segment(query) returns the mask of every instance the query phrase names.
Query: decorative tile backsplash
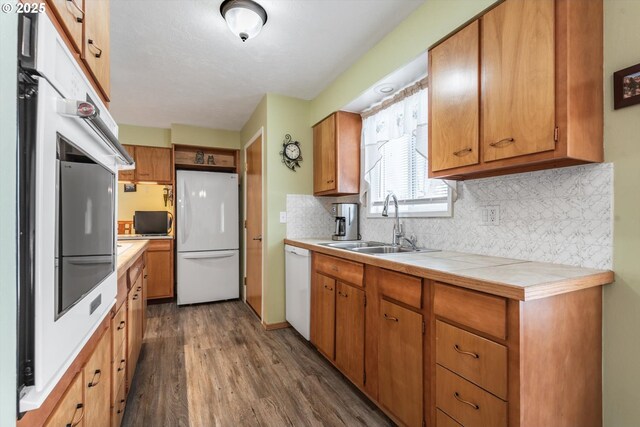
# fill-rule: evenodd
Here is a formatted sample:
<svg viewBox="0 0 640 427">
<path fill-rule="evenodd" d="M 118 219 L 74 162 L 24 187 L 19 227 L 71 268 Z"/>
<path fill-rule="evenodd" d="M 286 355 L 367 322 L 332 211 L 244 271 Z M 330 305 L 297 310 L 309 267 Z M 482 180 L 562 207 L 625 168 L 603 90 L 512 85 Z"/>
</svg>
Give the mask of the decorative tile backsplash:
<svg viewBox="0 0 640 427">
<path fill-rule="evenodd" d="M 407 236 L 416 234 L 419 246 L 448 250 L 605 269 L 612 269 L 613 175 L 613 164 L 605 163 L 458 182 L 458 199 L 454 204 L 453 218 L 401 218 Z M 354 202 L 356 198 L 317 198 L 306 195 L 287 195 L 287 236 L 292 238 L 309 237 L 327 237 L 331 235 L 333 223 L 330 211 L 331 203 L 338 201 Z M 368 218 L 362 214 L 360 225 L 361 237 L 366 240 L 391 241 L 394 220 L 390 218 Z M 482 207 L 499 206 L 499 225 L 482 225 Z"/>
</svg>

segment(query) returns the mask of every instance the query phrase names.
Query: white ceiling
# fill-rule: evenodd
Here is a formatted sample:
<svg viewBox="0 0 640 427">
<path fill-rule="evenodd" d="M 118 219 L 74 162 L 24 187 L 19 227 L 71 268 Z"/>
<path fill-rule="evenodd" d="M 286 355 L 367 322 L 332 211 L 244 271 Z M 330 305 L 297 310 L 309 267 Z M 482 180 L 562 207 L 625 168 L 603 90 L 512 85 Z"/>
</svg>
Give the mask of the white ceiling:
<svg viewBox="0 0 640 427">
<path fill-rule="evenodd" d="M 257 37 L 244 43 L 230 32 L 219 12 L 220 0 L 111 0 L 111 111 L 118 122 L 144 126 L 169 127 L 171 122 L 239 131 L 265 93 L 274 93 L 311 100 L 340 74 L 426 0 L 258 0 L 268 13 L 268 22 Z"/>
</svg>

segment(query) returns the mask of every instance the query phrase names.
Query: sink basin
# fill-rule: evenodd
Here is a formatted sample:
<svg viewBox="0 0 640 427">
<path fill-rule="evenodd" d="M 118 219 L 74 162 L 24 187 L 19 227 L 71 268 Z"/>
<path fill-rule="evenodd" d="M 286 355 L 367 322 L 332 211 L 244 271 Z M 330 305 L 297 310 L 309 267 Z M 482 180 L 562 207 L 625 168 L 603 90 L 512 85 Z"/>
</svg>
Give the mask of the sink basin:
<svg viewBox="0 0 640 427">
<path fill-rule="evenodd" d="M 325 243 L 321 244 L 330 247 L 342 249 L 353 250 L 358 248 L 377 247 L 384 246 L 385 244 L 380 242 L 366 241 L 360 241 L 356 242 L 345 242 Z"/>
<path fill-rule="evenodd" d="M 368 247 L 354 248 L 353 251 L 361 253 L 372 254 L 387 254 L 398 253 L 413 252 L 417 252 L 421 250 L 415 250 L 410 248 L 395 246 L 384 245 L 386 246 Z"/>
</svg>

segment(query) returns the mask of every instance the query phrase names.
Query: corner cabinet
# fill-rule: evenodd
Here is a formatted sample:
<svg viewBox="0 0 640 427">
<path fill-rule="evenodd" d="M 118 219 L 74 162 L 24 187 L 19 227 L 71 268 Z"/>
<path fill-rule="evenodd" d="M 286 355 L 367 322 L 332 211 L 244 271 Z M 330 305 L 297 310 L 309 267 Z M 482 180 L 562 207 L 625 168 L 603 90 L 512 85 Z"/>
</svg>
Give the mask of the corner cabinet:
<svg viewBox="0 0 640 427">
<path fill-rule="evenodd" d="M 359 193 L 360 173 L 360 147 L 362 123 L 360 115 L 346 112 L 339 111 L 332 114 L 313 127 L 314 182 L 314 196 L 339 196 Z"/>
<path fill-rule="evenodd" d="M 603 0 L 586 1 L 550 0 L 531 1 L 506 0 L 431 49 L 429 53 L 429 132 L 430 140 L 429 177 L 434 178 L 467 179 L 603 161 L 603 91 L 602 72 L 603 50 Z"/>
</svg>

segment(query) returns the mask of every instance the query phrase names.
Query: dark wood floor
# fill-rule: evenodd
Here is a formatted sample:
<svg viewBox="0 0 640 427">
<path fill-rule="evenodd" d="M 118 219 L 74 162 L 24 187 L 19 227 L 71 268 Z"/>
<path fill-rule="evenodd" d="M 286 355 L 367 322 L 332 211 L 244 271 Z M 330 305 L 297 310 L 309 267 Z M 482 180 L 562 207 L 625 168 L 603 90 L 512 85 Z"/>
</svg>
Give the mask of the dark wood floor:
<svg viewBox="0 0 640 427">
<path fill-rule="evenodd" d="M 389 426 L 394 424 L 324 359 L 299 335 L 290 328 L 266 332 L 245 303 L 234 301 L 178 308 L 174 303 L 149 306 L 147 329 L 137 369 L 127 403 L 123 426 L 207 426 Z"/>
</svg>

